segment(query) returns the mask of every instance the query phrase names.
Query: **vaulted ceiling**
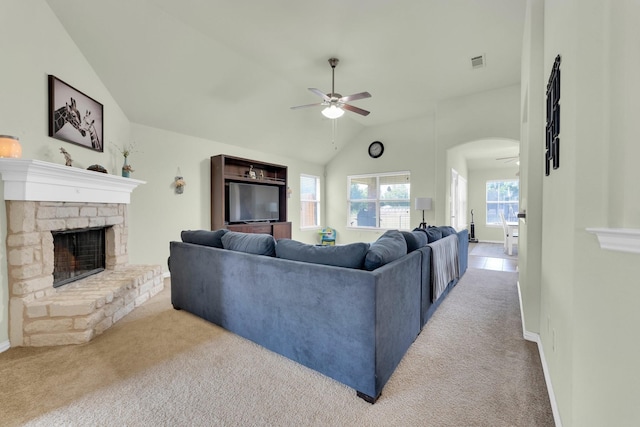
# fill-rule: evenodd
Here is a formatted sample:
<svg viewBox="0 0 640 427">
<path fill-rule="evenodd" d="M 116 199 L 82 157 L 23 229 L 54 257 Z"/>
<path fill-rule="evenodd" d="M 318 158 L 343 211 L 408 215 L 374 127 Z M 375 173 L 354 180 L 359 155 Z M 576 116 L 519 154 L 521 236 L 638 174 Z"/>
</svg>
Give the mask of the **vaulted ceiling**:
<svg viewBox="0 0 640 427">
<path fill-rule="evenodd" d="M 290 106 L 319 102 L 319 98 L 306 89 L 313 86 L 325 92 L 331 91 L 331 69 L 327 61 L 331 56 L 341 59 L 336 71 L 336 92 L 345 95 L 369 90 L 373 98 L 356 101 L 352 104 L 372 112 L 367 118 L 348 112 L 338 120 L 336 147 L 341 147 L 364 128 L 433 114 L 437 101 L 515 84 L 520 81 L 520 57 L 526 0 L 268 0 L 139 0 L 117 1 L 91 0 L 46 0 L 131 122 L 212 140 L 279 154 L 323 164 L 335 154 L 331 121 L 322 116 L 320 107 L 291 111 Z M 486 67 L 473 70 L 470 58 L 485 54 Z"/>
</svg>

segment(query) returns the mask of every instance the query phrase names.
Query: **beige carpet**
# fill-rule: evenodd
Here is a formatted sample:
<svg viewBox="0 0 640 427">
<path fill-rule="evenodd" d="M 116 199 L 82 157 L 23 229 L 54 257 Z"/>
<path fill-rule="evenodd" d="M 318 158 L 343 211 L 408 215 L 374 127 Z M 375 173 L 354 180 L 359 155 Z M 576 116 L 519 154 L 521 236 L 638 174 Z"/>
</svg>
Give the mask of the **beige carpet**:
<svg viewBox="0 0 640 427">
<path fill-rule="evenodd" d="M 536 345 L 522 340 L 515 273 L 469 269 L 420 334 L 385 387 L 378 402 L 373 406 L 356 397 L 354 390 L 187 313 L 171 309 L 168 288 L 93 341 L 85 345 L 44 348 L 15 348 L 0 354 L 0 424 L 4 426 L 185 426 L 287 426 L 291 425 L 352 426 L 553 426 L 553 420 Z"/>
</svg>

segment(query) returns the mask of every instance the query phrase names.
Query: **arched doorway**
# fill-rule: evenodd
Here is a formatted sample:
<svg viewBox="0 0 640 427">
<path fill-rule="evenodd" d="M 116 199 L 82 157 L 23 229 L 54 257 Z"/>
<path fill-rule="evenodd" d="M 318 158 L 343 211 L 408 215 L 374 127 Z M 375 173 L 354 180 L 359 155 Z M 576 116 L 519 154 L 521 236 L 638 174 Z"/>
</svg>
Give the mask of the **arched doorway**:
<svg viewBox="0 0 640 427">
<path fill-rule="evenodd" d="M 470 228 L 470 210 L 474 208 L 474 221 L 477 234 L 483 234 L 482 239 L 497 242 L 502 240 L 502 232 L 500 228 L 487 223 L 486 181 L 493 179 L 504 179 L 510 177 L 518 179 L 519 171 L 519 141 L 503 138 L 486 138 L 460 144 L 447 150 L 446 160 L 447 198 L 445 217 L 449 219 L 449 223 L 457 229 Z"/>
</svg>

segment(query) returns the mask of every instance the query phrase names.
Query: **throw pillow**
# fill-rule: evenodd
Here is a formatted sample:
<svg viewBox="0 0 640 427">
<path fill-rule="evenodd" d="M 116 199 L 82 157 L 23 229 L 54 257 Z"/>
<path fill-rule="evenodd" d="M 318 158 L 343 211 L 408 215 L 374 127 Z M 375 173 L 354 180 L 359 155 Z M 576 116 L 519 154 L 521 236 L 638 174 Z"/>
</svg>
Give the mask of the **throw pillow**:
<svg viewBox="0 0 640 427">
<path fill-rule="evenodd" d="M 370 270 L 368 271 L 374 270 L 407 254 L 407 245 L 403 236 L 398 230 L 388 230 L 377 240 L 371 244 L 368 252 L 365 258 L 365 269 Z"/>
<path fill-rule="evenodd" d="M 278 239 L 276 246 L 276 257 L 286 259 L 311 263 L 358 269 L 363 267 L 365 256 L 369 248 L 369 244 L 365 243 L 356 243 L 334 246 L 327 245 L 323 246 L 319 246 L 307 244 L 289 239 Z"/>
<path fill-rule="evenodd" d="M 220 229 L 215 231 L 203 230 L 186 230 L 181 232 L 181 237 L 182 241 L 186 243 L 190 243 L 219 248 L 223 248 L 221 237 L 229 231 L 226 229 Z"/>
<path fill-rule="evenodd" d="M 455 229 L 449 226 L 438 226 L 440 227 L 435 227 L 442 233 L 442 237 L 447 237 L 448 235 L 455 234 Z"/>
<path fill-rule="evenodd" d="M 401 231 L 406 243 L 407 247 L 407 253 L 413 252 L 415 250 L 426 245 L 428 243 L 428 239 L 425 233 L 418 231 L 411 232 L 405 231 Z"/>
<path fill-rule="evenodd" d="M 229 231 L 222 236 L 223 249 L 225 249 L 259 255 L 274 256 L 275 254 L 275 240 L 272 235 L 264 234 L 256 234 Z"/>
<path fill-rule="evenodd" d="M 418 244 L 418 248 L 426 246 L 428 243 L 428 237 L 424 230 L 420 230 L 422 231 L 413 231 L 412 233 L 415 237 Z"/>
<path fill-rule="evenodd" d="M 428 242 L 431 243 L 440 239 L 443 237 L 442 232 L 436 227 L 431 227 L 431 226 L 426 229 L 426 231 L 428 238 Z"/>
</svg>

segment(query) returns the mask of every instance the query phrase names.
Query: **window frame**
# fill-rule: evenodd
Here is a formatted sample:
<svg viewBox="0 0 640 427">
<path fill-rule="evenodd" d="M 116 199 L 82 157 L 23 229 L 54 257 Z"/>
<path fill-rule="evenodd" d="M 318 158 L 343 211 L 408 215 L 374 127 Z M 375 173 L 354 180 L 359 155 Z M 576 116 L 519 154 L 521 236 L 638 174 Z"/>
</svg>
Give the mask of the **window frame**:
<svg viewBox="0 0 640 427">
<path fill-rule="evenodd" d="M 309 174 L 301 173 L 300 176 L 300 230 L 309 230 L 320 229 L 321 227 L 322 216 L 321 211 L 322 204 L 321 203 L 321 178 L 318 176 Z M 303 205 L 307 203 L 315 203 L 317 215 L 317 223 L 314 225 L 304 225 L 304 210 Z M 304 178 L 309 179 L 314 179 L 316 186 L 316 199 L 310 199 L 304 198 L 303 192 L 304 186 L 302 182 Z"/>
<path fill-rule="evenodd" d="M 498 218 L 497 222 L 489 222 L 489 204 L 498 204 L 498 211 L 500 205 L 515 205 L 516 209 L 511 209 L 517 214 L 519 207 L 519 201 L 520 179 L 518 178 L 512 179 L 490 179 L 485 182 L 485 226 L 490 227 L 502 227 L 503 225 L 500 219 Z M 518 197 L 514 200 L 507 200 L 509 201 L 501 200 L 498 196 L 498 200 L 489 200 L 488 188 L 489 184 L 494 183 L 500 183 L 502 187 L 506 183 L 510 183 L 515 181 L 518 185 Z M 512 218 L 505 217 L 506 221 L 513 220 Z"/>
<path fill-rule="evenodd" d="M 356 230 L 367 230 L 374 231 L 394 229 L 403 230 L 411 230 L 411 175 L 410 171 L 398 171 L 394 172 L 387 172 L 366 174 L 348 175 L 346 183 L 347 189 L 347 199 L 346 228 Z M 376 182 L 376 189 L 380 188 L 380 182 L 381 178 L 390 177 L 395 176 L 406 176 L 406 182 L 409 187 L 406 199 L 383 199 L 377 190 L 376 193 L 376 198 L 360 199 L 351 200 L 351 183 L 353 179 L 371 178 L 375 178 Z M 402 202 L 406 202 L 407 206 L 406 221 L 407 227 L 381 227 L 381 204 L 385 202 L 390 202 L 395 203 Z M 358 221 L 354 221 L 351 211 L 351 207 L 352 203 L 375 203 L 375 210 L 376 226 L 363 226 L 353 225 Z M 404 222 L 401 216 L 400 223 Z"/>
</svg>

